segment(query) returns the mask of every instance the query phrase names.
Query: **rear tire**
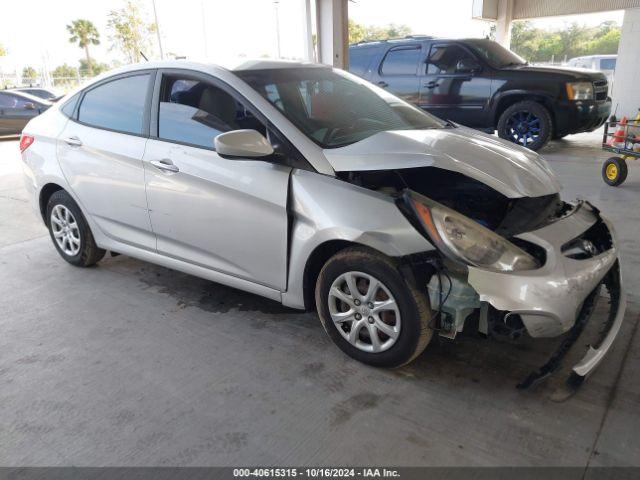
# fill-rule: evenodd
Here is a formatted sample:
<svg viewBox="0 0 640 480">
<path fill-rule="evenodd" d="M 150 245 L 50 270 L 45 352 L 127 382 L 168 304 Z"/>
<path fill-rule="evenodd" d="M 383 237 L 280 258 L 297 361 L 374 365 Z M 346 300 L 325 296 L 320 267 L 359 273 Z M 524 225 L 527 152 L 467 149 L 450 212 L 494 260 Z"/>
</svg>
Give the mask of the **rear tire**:
<svg viewBox="0 0 640 480">
<path fill-rule="evenodd" d="M 552 137 L 553 127 L 551 116 L 547 108 L 539 103 L 532 101 L 521 101 L 510 106 L 500 116 L 497 129 L 499 137 L 530 149 L 536 151 L 545 146 Z"/>
<path fill-rule="evenodd" d="M 63 259 L 74 266 L 88 267 L 93 265 L 103 258 L 106 252 L 98 247 L 95 242 L 92 233 L 86 220 L 79 207 L 70 195 L 65 190 L 58 190 L 52 194 L 48 201 L 46 212 L 47 225 L 55 248 Z"/>
<path fill-rule="evenodd" d="M 423 351 L 431 339 L 433 331 L 429 326 L 431 311 L 426 293 L 418 290 L 411 280 L 402 277 L 395 260 L 366 247 L 350 247 L 339 252 L 329 259 L 321 270 L 316 284 L 315 297 L 319 317 L 327 333 L 341 350 L 356 360 L 376 367 L 399 367 L 412 361 Z M 358 292 L 354 295 L 348 286 L 349 282 Z"/>
</svg>

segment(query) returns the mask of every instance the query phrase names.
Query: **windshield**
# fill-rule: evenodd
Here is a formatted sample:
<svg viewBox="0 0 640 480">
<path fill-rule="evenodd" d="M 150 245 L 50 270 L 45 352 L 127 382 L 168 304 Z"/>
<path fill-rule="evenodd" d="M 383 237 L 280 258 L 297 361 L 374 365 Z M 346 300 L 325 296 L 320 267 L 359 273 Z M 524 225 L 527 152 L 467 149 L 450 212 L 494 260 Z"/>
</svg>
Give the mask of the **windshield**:
<svg viewBox="0 0 640 480">
<path fill-rule="evenodd" d="M 281 69 L 238 71 L 234 72 L 280 111 L 308 137 L 323 148 L 336 148 L 360 141 L 381 131 L 443 128 L 446 123 L 367 82 L 351 75 L 326 68 L 285 68 Z"/>
<path fill-rule="evenodd" d="M 478 54 L 494 68 L 502 68 L 510 66 L 525 65 L 527 64 L 526 60 L 495 42 L 487 39 L 472 39 L 465 42 Z"/>
</svg>

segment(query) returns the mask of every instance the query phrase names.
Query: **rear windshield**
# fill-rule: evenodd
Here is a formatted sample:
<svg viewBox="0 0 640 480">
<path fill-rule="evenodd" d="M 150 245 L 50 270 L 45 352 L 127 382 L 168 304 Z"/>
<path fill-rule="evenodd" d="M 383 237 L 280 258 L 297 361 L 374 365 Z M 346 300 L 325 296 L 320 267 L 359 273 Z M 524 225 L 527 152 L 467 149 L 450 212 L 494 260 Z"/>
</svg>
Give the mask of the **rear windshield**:
<svg viewBox="0 0 640 480">
<path fill-rule="evenodd" d="M 323 148 L 336 148 L 357 142 L 382 131 L 442 128 L 446 123 L 381 89 L 348 74 L 325 68 L 286 68 L 282 69 L 238 71 L 234 73 L 246 82 L 279 110 L 308 137 Z"/>
</svg>

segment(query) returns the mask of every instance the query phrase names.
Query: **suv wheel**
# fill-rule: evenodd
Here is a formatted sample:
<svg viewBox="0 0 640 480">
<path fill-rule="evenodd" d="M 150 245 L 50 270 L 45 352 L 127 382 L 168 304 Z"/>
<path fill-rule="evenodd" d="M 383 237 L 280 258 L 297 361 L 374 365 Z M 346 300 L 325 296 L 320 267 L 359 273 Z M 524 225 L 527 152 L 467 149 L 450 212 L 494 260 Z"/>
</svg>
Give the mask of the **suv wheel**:
<svg viewBox="0 0 640 480">
<path fill-rule="evenodd" d="M 505 110 L 500 116 L 497 129 L 499 137 L 520 145 L 535 151 L 540 149 L 551 139 L 553 128 L 550 112 L 542 105 L 533 101 L 523 101 L 514 104 Z"/>
<path fill-rule="evenodd" d="M 88 267 L 98 262 L 105 254 L 105 250 L 98 248 L 86 220 L 77 204 L 67 192 L 61 190 L 52 194 L 47 205 L 47 224 L 54 246 L 63 259 L 74 266 Z"/>
<path fill-rule="evenodd" d="M 402 277 L 394 260 L 367 248 L 353 247 L 341 251 L 328 260 L 320 272 L 315 291 L 316 303 L 321 322 L 328 334 L 341 350 L 357 360 L 370 365 L 381 367 L 398 367 L 410 362 L 424 350 L 431 338 L 433 331 L 428 325 L 431 318 L 429 304 L 425 293 L 420 291 L 408 280 Z"/>
</svg>

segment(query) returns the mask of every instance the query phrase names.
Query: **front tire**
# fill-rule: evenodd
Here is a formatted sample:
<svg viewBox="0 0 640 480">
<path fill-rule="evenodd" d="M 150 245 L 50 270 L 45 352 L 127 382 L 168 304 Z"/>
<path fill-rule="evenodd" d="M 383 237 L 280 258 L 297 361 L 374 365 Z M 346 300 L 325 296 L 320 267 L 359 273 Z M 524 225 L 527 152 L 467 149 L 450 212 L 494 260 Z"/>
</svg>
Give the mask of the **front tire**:
<svg viewBox="0 0 640 480">
<path fill-rule="evenodd" d="M 95 242 L 92 233 L 86 220 L 79 207 L 70 195 L 65 190 L 59 190 L 52 194 L 47 204 L 47 224 L 51 238 L 57 251 L 63 259 L 74 266 L 87 267 L 93 265 L 103 258 L 106 252 L 98 247 Z"/>
<path fill-rule="evenodd" d="M 319 317 L 327 333 L 341 350 L 353 358 L 369 365 L 380 367 L 399 367 L 412 361 L 424 350 L 433 334 L 429 324 L 431 318 L 429 302 L 425 293 L 419 291 L 412 281 L 404 278 L 400 273 L 394 260 L 366 247 L 351 247 L 339 252 L 328 260 L 321 271 L 316 284 L 315 297 Z"/>
<path fill-rule="evenodd" d="M 497 129 L 499 137 L 530 149 L 536 151 L 545 146 L 552 137 L 553 127 L 551 116 L 547 108 L 539 103 L 532 101 L 521 101 L 510 106 L 500 116 Z"/>
</svg>

